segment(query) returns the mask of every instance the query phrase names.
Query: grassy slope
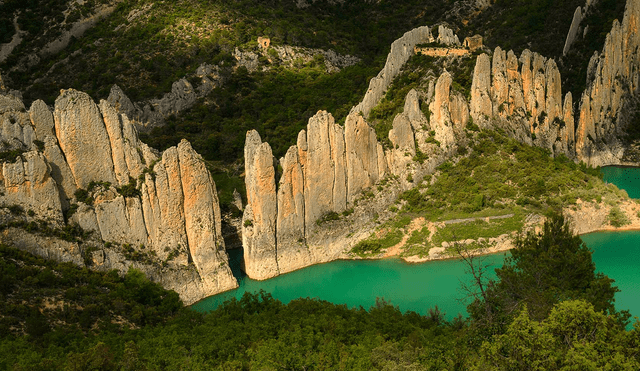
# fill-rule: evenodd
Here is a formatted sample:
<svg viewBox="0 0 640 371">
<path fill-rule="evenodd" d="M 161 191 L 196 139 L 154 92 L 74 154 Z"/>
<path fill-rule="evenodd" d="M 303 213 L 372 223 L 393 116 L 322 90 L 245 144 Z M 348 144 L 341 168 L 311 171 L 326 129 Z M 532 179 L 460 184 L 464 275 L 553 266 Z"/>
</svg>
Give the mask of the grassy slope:
<svg viewBox="0 0 640 371">
<path fill-rule="evenodd" d="M 497 237 L 502 234 L 518 231 L 522 228 L 525 216 L 530 213 L 543 214 L 576 204 L 577 199 L 589 202 L 605 202 L 612 205 L 627 197 L 625 192 L 610 184 L 606 184 L 600 179 L 599 170 L 579 165 L 562 156 L 553 158 L 543 149 L 525 145 L 496 132 L 475 130 L 470 126 L 465 132 L 471 144 L 469 153 L 458 158 L 456 162 L 447 162 L 441 165 L 435 175 L 427 175 L 417 188 L 405 192 L 399 196 L 397 205 L 390 207 L 399 213 L 394 219 L 379 228 L 386 230 L 381 239 L 371 238 L 355 246 L 353 252 L 363 256 L 397 244 L 407 232 L 407 226 L 413 218 L 423 217 L 428 221 L 437 221 L 514 214 L 513 217 L 488 222 L 479 221 L 449 225 L 441 229 L 428 241 L 431 232 L 426 228 L 413 232 L 408 243 L 407 255 L 426 255 L 431 247 L 438 246 L 444 241 Z"/>
</svg>

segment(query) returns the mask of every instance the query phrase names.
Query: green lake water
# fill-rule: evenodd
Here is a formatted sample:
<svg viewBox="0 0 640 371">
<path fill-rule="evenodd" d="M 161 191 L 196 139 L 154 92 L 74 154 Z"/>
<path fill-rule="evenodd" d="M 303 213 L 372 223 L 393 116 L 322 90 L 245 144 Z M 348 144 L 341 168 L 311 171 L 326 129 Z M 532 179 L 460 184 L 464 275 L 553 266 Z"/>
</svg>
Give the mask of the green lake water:
<svg viewBox="0 0 640 371">
<path fill-rule="evenodd" d="M 367 309 L 374 305 L 377 297 L 383 298 L 405 311 L 413 311 L 423 314 L 436 305 L 450 320 L 459 313 L 466 317 L 466 295 L 461 289 L 461 282 L 470 282 L 471 276 L 466 272 L 464 263 L 453 260 L 429 262 L 420 264 L 408 264 L 396 258 L 373 261 L 338 261 L 309 267 L 265 281 L 256 281 L 243 276 L 239 269 L 241 250 L 231 250 L 230 257 L 232 268 L 239 279 L 240 288 L 207 298 L 193 305 L 193 309 L 207 312 L 233 297 L 239 298 L 246 292 L 255 292 L 263 290 L 285 303 L 301 297 L 316 298 L 338 304 L 345 304 L 350 307 L 363 307 Z M 614 279 L 621 292 L 616 294 L 616 308 L 629 310 L 633 316 L 640 316 L 640 231 L 622 232 L 600 232 L 581 236 L 586 244 L 594 251 L 593 256 L 597 270 Z M 640 198 L 640 168 L 607 167 L 603 169 L 604 179 L 626 190 L 632 198 Z M 505 253 L 483 257 L 487 263 L 492 265 L 491 272 L 502 265 Z"/>
</svg>

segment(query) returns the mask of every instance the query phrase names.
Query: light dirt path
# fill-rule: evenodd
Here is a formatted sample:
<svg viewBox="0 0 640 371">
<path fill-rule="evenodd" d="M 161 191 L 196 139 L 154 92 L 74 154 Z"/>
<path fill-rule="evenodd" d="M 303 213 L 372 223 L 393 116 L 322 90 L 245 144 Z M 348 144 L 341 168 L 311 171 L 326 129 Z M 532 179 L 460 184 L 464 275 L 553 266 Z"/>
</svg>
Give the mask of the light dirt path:
<svg viewBox="0 0 640 371">
<path fill-rule="evenodd" d="M 513 214 L 508 214 L 495 216 L 483 217 L 476 217 L 460 219 L 454 219 L 443 221 L 443 223 L 447 225 L 460 223 L 471 222 L 479 220 L 490 221 L 488 220 L 504 219 L 509 218 L 514 216 L 515 214 L 511 213 Z"/>
<path fill-rule="evenodd" d="M 413 232 L 425 226 L 427 222 L 424 217 L 418 217 L 420 218 L 413 219 L 409 225 L 401 241 L 397 244 L 387 249 L 382 257 L 385 258 L 400 255 L 403 251 L 407 241 Z M 459 219 L 453 219 L 435 223 L 429 222 L 430 238 L 437 231 L 438 225 L 442 226 L 446 225 L 477 221 L 478 220 L 483 220 L 485 221 L 503 219 L 509 218 L 514 216 L 514 214 L 508 214 L 504 215 L 483 217 L 478 217 Z"/>
<path fill-rule="evenodd" d="M 387 249 L 383 257 L 389 257 L 398 255 L 402 252 L 405 245 L 407 241 L 413 232 L 423 227 L 425 223 L 425 217 L 418 217 L 420 218 L 413 219 L 409 225 L 401 241 L 397 244 Z"/>
</svg>

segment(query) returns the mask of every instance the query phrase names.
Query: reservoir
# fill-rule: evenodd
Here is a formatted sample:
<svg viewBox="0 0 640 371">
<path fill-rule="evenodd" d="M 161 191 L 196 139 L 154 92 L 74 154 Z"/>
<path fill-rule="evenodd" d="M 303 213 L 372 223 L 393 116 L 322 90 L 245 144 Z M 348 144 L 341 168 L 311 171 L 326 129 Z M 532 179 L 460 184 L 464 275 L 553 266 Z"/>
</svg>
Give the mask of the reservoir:
<svg viewBox="0 0 640 371">
<path fill-rule="evenodd" d="M 246 292 L 266 291 L 275 298 L 285 303 L 298 298 L 316 298 L 338 304 L 368 309 L 376 303 L 376 298 L 383 298 L 403 311 L 414 311 L 423 315 L 436 305 L 450 320 L 459 313 L 466 317 L 466 306 L 470 301 L 468 293 L 461 289 L 463 283 L 470 285 L 472 278 L 463 262 L 454 260 L 435 261 L 418 264 L 408 264 L 398 258 L 379 260 L 339 261 L 316 265 L 264 281 L 256 281 L 243 276 L 239 269 L 241 250 L 230 250 L 231 266 L 241 286 L 237 289 L 207 298 L 193 305 L 193 310 L 208 311 L 234 297 L 238 299 Z M 628 309 L 633 316 L 640 316 L 640 231 L 600 232 L 583 235 L 582 239 L 593 251 L 593 259 L 596 265 L 596 271 L 604 273 L 614 280 L 621 292 L 616 294 L 616 309 Z M 607 167 L 603 169 L 604 180 L 623 188 L 634 198 L 640 198 L 640 169 L 624 167 Z M 491 278 L 495 277 L 494 269 L 502 266 L 505 252 L 481 257 L 486 265 L 490 265 Z"/>
</svg>

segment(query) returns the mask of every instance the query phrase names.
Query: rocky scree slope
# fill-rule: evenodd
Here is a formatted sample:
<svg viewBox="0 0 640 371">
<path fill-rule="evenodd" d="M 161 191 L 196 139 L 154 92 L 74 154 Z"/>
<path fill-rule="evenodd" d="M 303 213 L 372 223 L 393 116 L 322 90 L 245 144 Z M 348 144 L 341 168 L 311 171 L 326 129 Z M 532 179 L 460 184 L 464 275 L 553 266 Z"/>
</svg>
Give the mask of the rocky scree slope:
<svg viewBox="0 0 640 371">
<path fill-rule="evenodd" d="M 497 47 L 491 56 L 483 53 L 476 58 L 470 100 L 452 88 L 452 75 L 446 71 L 430 83 L 427 91 L 411 90 L 406 98 L 404 111 L 395 117 L 389 136 L 392 146 L 386 149 L 377 141 L 374 130 L 367 122 L 367 114 L 378 102 L 413 51 L 413 46 L 431 39 L 428 27 L 412 30 L 394 43 L 384 68 L 371 82 L 364 100 L 350 112 L 343 127 L 335 123 L 331 115 L 322 110 L 309 120 L 308 128 L 299 133 L 297 142 L 280 161 L 274 158 L 268 143 L 263 143 L 256 131 L 248 131 L 245 147 L 246 182 L 248 203 L 243 218 L 243 237 L 246 271 L 250 278 L 264 279 L 309 265 L 343 257 L 356 242 L 369 234 L 380 212 L 386 209 L 400 191 L 414 187 L 423 176 L 434 172 L 436 167 L 455 154 L 458 147 L 465 145 L 464 128 L 471 123 L 487 129 L 499 129 L 521 142 L 546 148 L 554 155 L 561 155 L 595 166 L 621 163 L 624 150 L 620 137 L 631 115 L 624 110 L 638 94 L 638 63 L 640 3 L 630 0 L 627 4 L 623 21 L 614 23 L 602 52 L 592 58 L 588 86 L 580 101 L 577 118 L 571 92 L 562 97 L 561 76 L 554 60 L 526 50 L 518 57 Z M 361 210 L 344 222 L 321 225 L 326 219 L 338 219 L 339 213 L 348 216 L 359 202 L 373 197 L 373 201 L 366 201 L 369 212 Z M 428 105 L 429 118 L 419 107 Z M 375 196 L 373 185 L 380 190 Z"/>
<path fill-rule="evenodd" d="M 120 115 L 110 103 L 104 100 L 97 104 L 86 94 L 75 90 L 63 90 L 57 100 L 52 113 L 43 101 L 35 101 L 27 111 L 19 97 L 0 92 L 0 117 L 3 152 L 2 174 L 0 178 L 0 201 L 3 225 L 2 240 L 44 256 L 79 263 L 86 263 L 102 270 L 115 269 L 125 273 L 130 267 L 139 267 L 152 279 L 178 292 L 186 304 L 238 286 L 231 273 L 221 234 L 220 212 L 215 185 L 200 156 L 184 141 L 160 154 L 139 141 L 134 127 L 125 115 Z M 72 225 L 84 238 L 73 238 L 63 241 L 50 236 L 54 230 L 68 230 Z"/>
</svg>

